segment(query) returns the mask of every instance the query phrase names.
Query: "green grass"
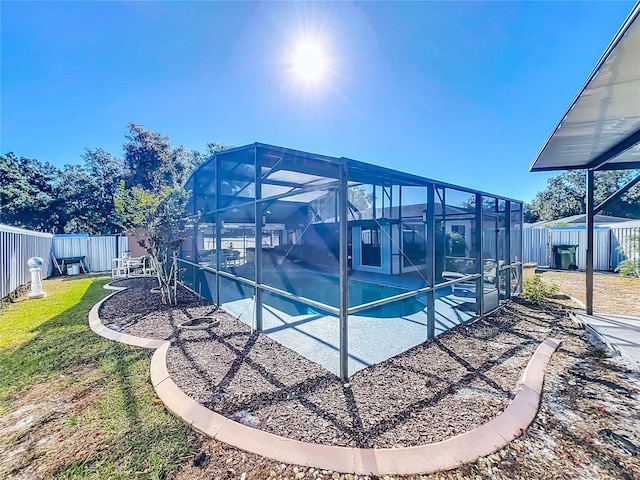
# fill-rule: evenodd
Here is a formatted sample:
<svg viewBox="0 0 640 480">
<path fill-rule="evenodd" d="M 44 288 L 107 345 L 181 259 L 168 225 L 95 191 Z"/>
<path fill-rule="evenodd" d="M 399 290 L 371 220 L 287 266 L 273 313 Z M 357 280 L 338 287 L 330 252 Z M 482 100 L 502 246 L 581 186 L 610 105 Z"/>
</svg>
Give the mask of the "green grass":
<svg viewBox="0 0 640 480">
<path fill-rule="evenodd" d="M 77 279 L 60 278 L 43 282 L 44 289 L 48 294 L 47 298 L 31 300 L 22 299 L 14 304 L 10 304 L 0 312 L 0 413 L 6 398 L 32 385 L 36 381 L 49 378 L 53 375 L 72 374 L 97 358 L 104 352 L 106 345 L 88 329 L 88 312 L 93 305 L 108 293 L 102 287 L 110 280 L 105 277 L 84 276 Z"/>
<path fill-rule="evenodd" d="M 73 281 L 61 278 L 50 280 L 43 282 L 43 286 L 48 296 L 43 299 L 28 300 L 24 297 L 20 298 L 17 303 L 7 303 L 4 308 L 0 309 L 0 349 L 7 347 L 17 347 L 34 338 L 38 333 L 38 328 L 48 321 L 74 307 L 81 310 L 89 308 L 107 292 L 100 289 L 109 279 L 105 277 L 90 277 L 86 276 Z M 92 292 L 91 298 L 87 298 L 84 302 L 80 303 L 87 291 L 91 285 L 95 285 L 99 288 Z"/>
<path fill-rule="evenodd" d="M 150 351 L 133 348 L 97 337 L 88 327 L 88 312 L 93 305 L 108 293 L 103 287 L 110 279 L 103 277 L 82 276 L 73 279 L 65 278 L 46 281 L 43 286 L 48 295 L 45 299 L 19 301 L 0 310 L 0 414 L 15 409 L 30 390 L 50 392 L 50 398 L 69 396 L 71 389 L 75 392 L 73 397 L 86 396 L 92 399 L 79 411 L 74 409 L 53 420 L 65 433 L 65 439 L 55 446 L 56 451 L 53 455 L 60 466 L 50 473 L 54 478 L 162 478 L 179 467 L 184 460 L 193 454 L 194 437 L 190 429 L 166 411 L 156 400 L 156 395 L 149 382 Z M 21 437 L 4 438 L 2 447 L 12 447 L 11 442 L 21 442 Z M 86 448 L 86 455 L 75 456 L 78 448 Z M 34 426 L 31 436 L 38 434 L 38 426 Z M 51 457 L 44 456 L 37 463 Z"/>
</svg>

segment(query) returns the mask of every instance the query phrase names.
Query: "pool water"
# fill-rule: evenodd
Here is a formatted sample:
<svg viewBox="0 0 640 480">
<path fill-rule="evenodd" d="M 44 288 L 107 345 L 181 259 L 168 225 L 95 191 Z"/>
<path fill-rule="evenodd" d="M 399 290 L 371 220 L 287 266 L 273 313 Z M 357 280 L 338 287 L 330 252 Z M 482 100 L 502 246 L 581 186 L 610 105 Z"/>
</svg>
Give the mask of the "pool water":
<svg viewBox="0 0 640 480">
<path fill-rule="evenodd" d="M 287 292 L 338 308 L 339 304 L 339 278 L 315 273 L 297 273 L 278 272 L 271 277 L 266 274 L 264 283 Z M 350 307 L 367 303 L 404 293 L 408 290 L 386 285 L 357 281 L 350 279 L 348 283 L 349 292 L 348 297 Z M 384 318 L 400 317 L 413 314 L 424 310 L 426 306 L 414 297 L 359 312 L 355 315 L 367 317 Z M 266 304 L 291 315 L 320 314 L 327 314 L 312 307 L 298 302 L 292 301 L 266 291 L 263 298 Z"/>
</svg>

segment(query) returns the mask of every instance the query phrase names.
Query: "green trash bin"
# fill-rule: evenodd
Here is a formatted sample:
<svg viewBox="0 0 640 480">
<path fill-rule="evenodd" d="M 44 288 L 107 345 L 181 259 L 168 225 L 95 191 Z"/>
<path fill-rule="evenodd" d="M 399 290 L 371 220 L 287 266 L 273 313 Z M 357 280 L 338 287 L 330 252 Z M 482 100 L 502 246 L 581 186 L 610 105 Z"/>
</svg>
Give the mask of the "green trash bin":
<svg viewBox="0 0 640 480">
<path fill-rule="evenodd" d="M 577 246 L 575 245 L 557 245 L 553 247 L 554 253 L 555 265 L 557 269 L 566 270 L 577 270 L 576 252 Z"/>
</svg>

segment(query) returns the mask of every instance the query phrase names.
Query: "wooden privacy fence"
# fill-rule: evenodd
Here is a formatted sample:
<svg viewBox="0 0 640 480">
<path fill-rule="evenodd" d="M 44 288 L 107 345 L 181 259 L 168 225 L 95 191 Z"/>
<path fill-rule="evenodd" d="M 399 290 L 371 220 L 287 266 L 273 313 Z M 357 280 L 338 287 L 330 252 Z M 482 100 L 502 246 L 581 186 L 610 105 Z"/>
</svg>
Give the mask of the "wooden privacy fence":
<svg viewBox="0 0 640 480">
<path fill-rule="evenodd" d="M 523 257 L 525 262 L 533 262 L 545 267 L 556 268 L 553 252 L 553 246 L 560 245 L 576 245 L 577 267 L 582 270 L 586 269 L 586 228 L 524 228 L 523 233 Z M 632 228 L 596 228 L 594 234 L 594 270 L 601 271 L 614 271 L 621 261 L 631 258 L 637 258 L 638 254 L 630 248 L 630 238 L 640 235 L 640 227 Z"/>
<path fill-rule="evenodd" d="M 31 275 L 27 263 L 28 259 L 35 256 L 40 257 L 44 260 L 44 266 L 42 270 L 42 278 L 47 278 L 51 273 L 50 255 L 52 244 L 53 234 L 32 231 L 0 224 L 0 300 L 5 298 L 17 289 L 31 280 Z"/>
</svg>

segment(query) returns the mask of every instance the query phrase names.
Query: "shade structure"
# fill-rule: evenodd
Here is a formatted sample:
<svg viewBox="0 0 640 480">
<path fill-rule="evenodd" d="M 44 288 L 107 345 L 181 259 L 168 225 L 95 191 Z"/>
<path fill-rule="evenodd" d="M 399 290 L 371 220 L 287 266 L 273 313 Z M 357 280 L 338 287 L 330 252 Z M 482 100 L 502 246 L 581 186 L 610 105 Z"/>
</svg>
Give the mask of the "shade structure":
<svg viewBox="0 0 640 480">
<path fill-rule="evenodd" d="M 620 29 L 575 98 L 572 102 L 530 166 L 531 171 L 542 171 L 580 169 L 640 169 L 640 4 L 638 2 Z"/>
<path fill-rule="evenodd" d="M 594 196 L 594 172 L 600 170 L 627 170 L 640 169 L 640 2 L 638 2 L 615 36 L 596 66 L 531 165 L 530 171 L 577 170 L 586 170 L 587 267 L 586 272 L 586 311 L 590 316 L 593 312 L 593 294 L 594 216 L 606 206 L 619 198 L 640 181 L 639 174 L 619 190 L 596 206 Z"/>
<path fill-rule="evenodd" d="M 185 186 L 192 193 L 187 212 L 193 220 L 189 238 L 182 245 L 179 262 L 185 285 L 255 328 L 322 365 L 345 380 L 356 371 L 400 353 L 455 326 L 490 312 L 521 290 L 522 238 L 522 202 L 346 158 L 332 157 L 258 143 L 216 153 L 195 171 Z"/>
</svg>

